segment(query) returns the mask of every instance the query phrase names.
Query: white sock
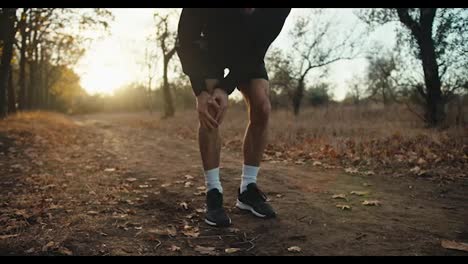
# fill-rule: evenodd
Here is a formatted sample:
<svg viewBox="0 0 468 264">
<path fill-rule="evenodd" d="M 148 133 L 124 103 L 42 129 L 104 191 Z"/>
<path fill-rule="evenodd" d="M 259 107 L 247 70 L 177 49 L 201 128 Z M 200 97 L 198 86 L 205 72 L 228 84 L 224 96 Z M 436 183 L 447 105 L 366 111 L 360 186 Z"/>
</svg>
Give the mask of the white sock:
<svg viewBox="0 0 468 264">
<path fill-rule="evenodd" d="M 219 190 L 222 194 L 223 191 L 220 180 L 219 172 L 220 172 L 219 168 L 215 168 L 204 172 L 206 173 L 205 174 L 205 180 L 207 191 L 207 192 L 215 188 Z"/>
<path fill-rule="evenodd" d="M 241 183 L 240 187 L 240 191 L 241 193 L 247 190 L 247 186 L 251 183 L 256 183 L 257 179 L 257 175 L 260 168 L 260 167 L 245 165 L 246 164 L 243 165 Z"/>
</svg>

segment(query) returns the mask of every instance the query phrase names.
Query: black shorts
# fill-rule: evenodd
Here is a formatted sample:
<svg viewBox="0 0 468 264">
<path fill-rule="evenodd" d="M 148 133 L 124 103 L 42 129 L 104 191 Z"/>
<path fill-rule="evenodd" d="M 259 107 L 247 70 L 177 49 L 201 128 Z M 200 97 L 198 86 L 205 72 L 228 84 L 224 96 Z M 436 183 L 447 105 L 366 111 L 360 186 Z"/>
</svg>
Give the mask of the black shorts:
<svg viewBox="0 0 468 264">
<path fill-rule="evenodd" d="M 244 60 L 237 63 L 227 63 L 214 60 L 208 60 L 203 64 L 206 66 L 202 70 L 206 79 L 215 79 L 220 80 L 220 87 L 227 91 L 229 95 L 236 87 L 244 84 L 248 84 L 251 80 L 256 79 L 260 79 L 269 80 L 268 74 L 263 60 L 257 60 L 253 62 L 252 61 Z M 225 77 L 225 69 L 228 69 L 228 73 Z"/>
</svg>

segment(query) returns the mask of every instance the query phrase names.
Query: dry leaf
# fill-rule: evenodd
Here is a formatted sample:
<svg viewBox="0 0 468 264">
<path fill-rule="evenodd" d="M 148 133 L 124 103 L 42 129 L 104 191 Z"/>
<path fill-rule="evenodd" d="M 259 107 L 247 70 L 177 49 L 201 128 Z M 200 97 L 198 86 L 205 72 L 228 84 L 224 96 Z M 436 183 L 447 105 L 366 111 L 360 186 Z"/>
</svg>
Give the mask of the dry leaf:
<svg viewBox="0 0 468 264">
<path fill-rule="evenodd" d="M 344 194 L 336 194 L 332 196 L 332 199 L 342 199 L 347 200 L 346 195 Z"/>
<path fill-rule="evenodd" d="M 139 188 L 149 188 L 149 185 L 139 185 Z"/>
<path fill-rule="evenodd" d="M 184 187 L 187 188 L 192 186 L 193 184 L 189 181 L 187 182 L 185 182 Z"/>
<path fill-rule="evenodd" d="M 12 235 L 0 235 L 0 240 L 12 238 L 19 236 L 19 234 L 16 234 Z"/>
<path fill-rule="evenodd" d="M 295 160 L 295 164 L 300 165 L 302 165 L 306 163 L 301 159 L 296 161 Z"/>
<path fill-rule="evenodd" d="M 126 181 L 129 182 L 134 182 L 138 180 L 135 178 L 127 178 Z"/>
<path fill-rule="evenodd" d="M 167 249 L 173 252 L 179 251 L 182 249 L 179 247 L 174 245 L 170 245 L 172 246 Z"/>
<path fill-rule="evenodd" d="M 183 209 L 188 210 L 188 206 L 186 202 L 183 202 L 179 204 Z"/>
<path fill-rule="evenodd" d="M 206 187 L 204 186 L 200 186 L 196 188 L 197 190 L 204 191 L 206 190 Z"/>
<path fill-rule="evenodd" d="M 205 209 L 199 208 L 195 210 L 197 213 L 205 213 Z"/>
<path fill-rule="evenodd" d="M 195 251 L 199 252 L 201 254 L 206 255 L 210 255 L 212 256 L 217 255 L 217 254 L 214 247 L 208 247 L 198 246 L 198 244 L 195 248 Z"/>
<path fill-rule="evenodd" d="M 351 210 L 351 207 L 349 205 L 337 204 L 336 207 L 341 209 L 344 210 Z"/>
<path fill-rule="evenodd" d="M 296 252 L 294 253 L 300 252 L 302 251 L 300 247 L 296 246 L 291 246 L 293 247 L 289 247 L 288 250 L 290 252 Z"/>
<path fill-rule="evenodd" d="M 176 236 L 177 231 L 176 231 L 175 227 L 169 227 L 164 230 L 160 229 L 151 229 L 147 230 L 148 233 L 153 234 L 159 235 L 162 236 Z"/>
<path fill-rule="evenodd" d="M 195 238 L 199 236 L 200 235 L 200 231 L 199 233 L 198 228 L 194 228 L 191 230 L 186 230 L 182 231 L 182 234 L 188 237 L 193 237 Z"/>
<path fill-rule="evenodd" d="M 358 173 L 358 169 L 354 168 L 347 168 L 346 167 L 345 172 L 351 174 L 356 174 Z"/>
<path fill-rule="evenodd" d="M 206 194 L 206 192 L 204 191 L 198 191 L 200 192 L 195 192 L 194 195 L 197 196 L 202 196 Z"/>
<path fill-rule="evenodd" d="M 368 195 L 369 193 L 370 192 L 360 191 L 351 191 L 350 194 L 352 194 L 360 196 Z"/>
<path fill-rule="evenodd" d="M 97 215 L 100 214 L 96 211 L 88 211 L 87 214 L 90 215 Z"/>
<path fill-rule="evenodd" d="M 420 167 L 418 166 L 416 166 L 409 171 L 415 174 L 419 174 L 421 171 Z"/>
<path fill-rule="evenodd" d="M 193 176 L 189 175 L 185 175 L 184 177 L 188 180 L 190 180 L 194 178 Z"/>
<path fill-rule="evenodd" d="M 379 206 L 381 205 L 380 202 L 381 201 L 375 200 L 366 200 L 362 202 L 363 205 L 370 206 Z"/>
<path fill-rule="evenodd" d="M 314 166 L 319 166 L 323 164 L 319 161 L 315 161 L 311 164 Z"/>
<path fill-rule="evenodd" d="M 374 175 L 376 174 L 372 171 L 366 171 L 364 172 L 363 173 L 363 174 L 369 176 Z"/>
<path fill-rule="evenodd" d="M 168 183 L 164 183 L 166 184 L 162 184 L 161 187 L 165 188 L 170 186 L 172 184 Z"/>
<path fill-rule="evenodd" d="M 236 228 L 228 228 L 227 230 L 232 233 L 239 233 L 240 231 L 240 229 Z"/>
<path fill-rule="evenodd" d="M 68 256 L 72 256 L 73 254 L 74 253 L 70 250 L 64 247 L 60 247 L 58 251 L 61 254 Z"/>
<path fill-rule="evenodd" d="M 285 195 L 280 194 L 277 194 L 276 196 L 277 198 L 281 198 Z"/>
<path fill-rule="evenodd" d="M 225 253 L 231 254 L 237 252 L 241 251 L 241 249 L 239 248 L 226 248 L 225 251 Z"/>
<path fill-rule="evenodd" d="M 114 168 L 107 168 L 103 171 L 108 172 L 113 172 L 117 170 Z"/>
<path fill-rule="evenodd" d="M 442 240 L 441 243 L 441 245 L 443 248 L 457 250 L 468 252 L 468 245 L 467 243 L 452 241 L 446 240 Z"/>
</svg>

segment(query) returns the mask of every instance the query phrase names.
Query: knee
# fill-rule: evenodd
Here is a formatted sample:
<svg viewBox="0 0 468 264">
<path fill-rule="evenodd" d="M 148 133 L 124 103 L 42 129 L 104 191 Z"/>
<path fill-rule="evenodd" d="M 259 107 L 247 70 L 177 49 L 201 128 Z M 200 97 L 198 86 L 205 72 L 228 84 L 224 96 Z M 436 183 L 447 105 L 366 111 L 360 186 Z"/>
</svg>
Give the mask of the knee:
<svg viewBox="0 0 468 264">
<path fill-rule="evenodd" d="M 266 125 L 268 122 L 270 116 L 271 110 L 271 105 L 270 100 L 266 99 L 261 101 L 262 102 L 254 106 L 251 106 L 250 113 L 250 119 L 251 123 L 261 125 Z"/>
</svg>

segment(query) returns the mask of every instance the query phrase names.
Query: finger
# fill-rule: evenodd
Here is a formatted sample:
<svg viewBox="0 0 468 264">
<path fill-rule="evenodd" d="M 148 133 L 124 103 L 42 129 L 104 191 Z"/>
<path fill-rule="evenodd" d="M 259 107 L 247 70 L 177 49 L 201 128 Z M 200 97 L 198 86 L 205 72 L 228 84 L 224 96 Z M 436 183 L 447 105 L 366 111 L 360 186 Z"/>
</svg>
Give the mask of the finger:
<svg viewBox="0 0 468 264">
<path fill-rule="evenodd" d="M 208 122 L 209 123 L 214 127 L 212 128 L 217 128 L 218 126 L 218 124 L 216 120 L 207 112 L 205 112 L 205 115 L 206 119 Z"/>
<path fill-rule="evenodd" d="M 216 101 L 218 100 L 209 100 L 208 103 L 213 106 L 217 109 L 221 108 L 220 107 L 220 104 Z"/>
</svg>

